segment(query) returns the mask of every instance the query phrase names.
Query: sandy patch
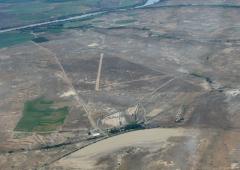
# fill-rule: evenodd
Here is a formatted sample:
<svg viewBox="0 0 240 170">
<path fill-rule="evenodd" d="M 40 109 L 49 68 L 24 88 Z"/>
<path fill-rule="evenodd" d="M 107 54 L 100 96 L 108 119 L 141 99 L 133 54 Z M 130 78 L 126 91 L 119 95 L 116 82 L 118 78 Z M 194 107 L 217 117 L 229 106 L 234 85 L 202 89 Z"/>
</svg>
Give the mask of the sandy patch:
<svg viewBox="0 0 240 170">
<path fill-rule="evenodd" d="M 137 108 L 136 106 L 132 107 L 131 107 L 127 109 L 127 113 L 130 115 L 133 115 L 135 112 Z"/>
<path fill-rule="evenodd" d="M 131 132 L 116 136 L 101 141 L 91 145 L 76 152 L 62 159 L 55 163 L 55 166 L 60 166 L 66 168 L 90 169 L 94 167 L 94 165 L 96 162 L 97 158 L 106 154 L 109 153 L 119 150 L 126 147 L 135 146 L 151 148 L 155 147 L 159 148 L 162 144 L 162 142 L 166 142 L 169 137 L 176 136 L 183 136 L 185 131 L 185 130 L 181 128 L 169 129 L 165 128 L 163 129 L 150 129 Z"/>
<path fill-rule="evenodd" d="M 59 96 L 61 97 L 65 97 L 76 96 L 77 94 L 72 90 L 68 90 L 70 91 L 65 92 L 61 95 Z"/>
<path fill-rule="evenodd" d="M 10 58 L 10 56 L 6 55 L 0 55 L 0 60 L 6 60 Z"/>
<path fill-rule="evenodd" d="M 211 90 L 211 86 L 209 85 L 210 84 L 205 81 L 201 83 L 200 82 L 200 86 L 204 89 L 208 91 Z"/>
<path fill-rule="evenodd" d="M 223 51 L 223 53 L 228 54 L 232 52 L 233 50 L 234 52 L 234 48 L 225 48 Z"/>
<path fill-rule="evenodd" d="M 97 43 L 91 43 L 93 44 L 89 44 L 88 47 L 96 47 L 100 45 Z"/>
<path fill-rule="evenodd" d="M 124 125 L 127 123 L 125 117 L 121 115 L 123 114 L 119 112 L 117 113 L 116 113 L 106 117 L 102 120 L 102 124 L 105 124 L 106 125 L 115 127 L 119 126 Z"/>
<path fill-rule="evenodd" d="M 232 170 L 236 169 L 236 170 L 240 168 L 240 167 L 239 163 L 233 163 L 231 164 L 231 168 Z"/>
<path fill-rule="evenodd" d="M 228 96 L 234 97 L 240 94 L 240 89 L 230 89 L 232 90 L 228 90 L 224 93 Z"/>
</svg>

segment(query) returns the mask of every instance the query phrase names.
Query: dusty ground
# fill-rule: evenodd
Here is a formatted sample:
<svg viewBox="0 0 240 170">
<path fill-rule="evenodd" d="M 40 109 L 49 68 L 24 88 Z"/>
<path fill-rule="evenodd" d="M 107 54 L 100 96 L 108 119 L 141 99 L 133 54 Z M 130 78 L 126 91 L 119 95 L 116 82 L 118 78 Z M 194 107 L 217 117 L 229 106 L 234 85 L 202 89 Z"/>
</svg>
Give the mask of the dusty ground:
<svg viewBox="0 0 240 170">
<path fill-rule="evenodd" d="M 113 137 L 109 138 L 110 139 L 103 140 L 80 150 L 80 151 L 74 153 L 57 162 L 54 166 L 58 166 L 63 167 L 66 169 L 76 169 L 74 168 L 83 169 L 93 169 L 97 168 L 105 169 L 108 165 L 103 163 L 106 162 L 107 164 L 107 158 L 110 158 L 110 154 L 113 152 L 121 152 L 127 148 L 135 148 L 141 150 L 141 148 L 151 148 L 151 150 L 156 152 L 161 149 L 166 147 L 166 142 L 169 137 L 174 136 L 178 137 L 183 135 L 184 129 L 152 129 L 150 130 L 136 131 Z M 106 161 L 102 160 L 101 165 L 98 161 L 102 157 L 105 158 L 106 156 Z M 98 165 L 94 168 L 95 163 Z M 121 165 L 116 165 L 117 167 Z M 95 159 L 97 162 L 94 162 Z M 117 160 L 120 161 L 122 160 Z"/>
<path fill-rule="evenodd" d="M 240 79 L 239 75 L 240 67 L 239 50 L 240 36 L 239 1 L 179 1 L 169 0 L 160 3 L 151 8 L 117 12 L 113 12 L 81 22 L 92 25 L 88 28 L 80 28 L 69 29 L 57 34 L 41 33 L 41 36 L 46 36 L 50 41 L 38 44 L 31 42 L 0 49 L 0 164 L 3 169 L 115 169 L 123 170 L 134 169 L 171 169 L 217 170 L 240 169 L 240 136 L 239 132 L 240 110 Z M 44 134 L 15 132 L 14 128 L 21 117 L 25 101 L 35 98 L 40 96 L 45 96 L 58 102 L 60 106 L 66 104 L 72 109 L 61 127 L 53 132 Z M 133 132 L 114 137 L 98 142 L 83 149 L 78 149 L 92 142 L 88 137 L 87 130 L 97 128 L 105 129 L 118 125 L 115 118 L 106 124 L 103 120 L 121 112 L 121 119 L 129 123 L 132 117 L 129 113 L 139 102 L 143 108 L 136 117 L 140 121 L 144 121 L 148 128 L 156 127 L 160 129 Z M 96 80 L 100 56 L 103 52 L 103 58 L 99 91 L 95 91 Z M 175 115 L 183 107 L 184 121 L 179 124 L 175 123 Z"/>
<path fill-rule="evenodd" d="M 58 161 L 51 166 L 50 169 L 96 169 L 145 169 L 239 169 L 238 159 L 239 155 L 239 132 L 225 131 L 221 131 L 214 129 L 200 129 L 202 130 L 190 129 L 172 128 L 170 129 L 155 129 L 132 132 L 110 138 L 89 146 L 70 155 Z"/>
</svg>

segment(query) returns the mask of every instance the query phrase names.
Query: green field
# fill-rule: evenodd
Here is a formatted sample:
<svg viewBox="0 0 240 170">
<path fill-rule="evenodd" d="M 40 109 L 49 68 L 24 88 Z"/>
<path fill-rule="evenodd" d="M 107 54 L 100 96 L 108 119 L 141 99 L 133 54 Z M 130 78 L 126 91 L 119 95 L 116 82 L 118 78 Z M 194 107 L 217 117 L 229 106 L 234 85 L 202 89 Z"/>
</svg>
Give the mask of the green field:
<svg viewBox="0 0 240 170">
<path fill-rule="evenodd" d="M 91 11 L 96 11 L 104 9 L 109 9 L 125 7 L 132 6 L 143 2 L 143 0 L 71 0 L 67 1 L 63 0 L 0 0 L 0 7 L 1 11 L 0 14 L 1 20 L 0 25 L 0 29 L 11 27 L 19 26 L 42 22 L 56 19 L 68 17 Z M 4 33 L 0 33 L 0 48 L 8 47 L 30 41 L 35 41 L 33 42 L 39 43 L 48 41 L 48 37 L 40 38 L 38 34 L 47 33 L 55 33 L 61 33 L 67 29 L 82 29 L 84 30 L 92 27 L 91 20 L 97 16 L 93 16 L 75 21 L 69 21 L 65 22 L 46 25 L 42 25 L 42 26 Z M 128 24 L 136 21 L 134 19 L 118 21 L 117 20 L 116 24 Z M 32 33 L 36 33 L 37 37 L 32 35 Z M 103 22 L 100 19 L 99 22 Z"/>
<path fill-rule="evenodd" d="M 46 132 L 56 130 L 57 128 L 58 127 L 64 123 L 65 118 L 69 112 L 69 108 L 67 106 L 59 108 L 57 108 L 53 107 L 55 103 L 42 97 L 29 101 L 27 101 L 24 106 L 23 115 L 19 122 L 18 123 L 15 129 L 15 131 L 35 132 Z"/>
<path fill-rule="evenodd" d="M 1 15 L 6 16 L 1 18 L 1 19 L 0 28 L 4 28 L 30 24 L 47 21 L 52 20 L 59 18 L 63 18 L 75 15 L 79 15 L 83 13 L 94 11 L 98 11 L 106 8 L 109 9 L 125 7 L 132 6 L 143 2 L 143 0 L 66 0 L 10 0 L 0 0 L 0 7 L 1 11 L 0 16 L 1 17 Z"/>
<path fill-rule="evenodd" d="M 12 32 L 0 34 L 0 48 L 6 47 L 22 43 L 26 42 L 32 39 L 33 37 L 33 35 L 25 32 L 21 32 L 15 31 L 16 32 Z"/>
</svg>

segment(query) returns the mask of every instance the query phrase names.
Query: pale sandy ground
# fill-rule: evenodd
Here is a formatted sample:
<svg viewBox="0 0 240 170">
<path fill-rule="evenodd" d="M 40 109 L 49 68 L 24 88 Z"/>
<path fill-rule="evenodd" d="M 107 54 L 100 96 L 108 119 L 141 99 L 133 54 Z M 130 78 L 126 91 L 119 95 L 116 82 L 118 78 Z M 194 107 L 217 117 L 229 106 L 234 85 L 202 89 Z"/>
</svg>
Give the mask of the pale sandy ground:
<svg viewBox="0 0 240 170">
<path fill-rule="evenodd" d="M 59 166 L 63 167 L 67 169 L 69 168 L 84 169 L 89 169 L 93 168 L 96 161 L 98 157 L 106 155 L 109 153 L 119 150 L 123 148 L 131 146 L 135 146 L 151 148 L 155 146 L 159 148 L 160 145 L 167 141 L 168 138 L 174 136 L 182 136 L 186 135 L 186 129 L 180 128 L 169 129 L 165 128 L 163 129 L 152 129 L 136 131 L 127 133 L 113 137 L 107 139 L 88 146 L 62 159 L 55 163 L 54 166 Z M 188 133 L 189 136 L 192 133 Z"/>
</svg>

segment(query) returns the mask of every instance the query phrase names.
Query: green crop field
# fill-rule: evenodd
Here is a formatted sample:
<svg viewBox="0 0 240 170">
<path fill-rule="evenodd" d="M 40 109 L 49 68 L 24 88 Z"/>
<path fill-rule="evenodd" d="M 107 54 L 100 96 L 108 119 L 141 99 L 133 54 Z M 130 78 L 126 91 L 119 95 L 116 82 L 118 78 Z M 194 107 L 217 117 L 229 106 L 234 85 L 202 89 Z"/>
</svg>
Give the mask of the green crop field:
<svg viewBox="0 0 240 170">
<path fill-rule="evenodd" d="M 29 101 L 27 101 L 24 106 L 23 115 L 19 122 L 18 123 L 15 129 L 15 131 L 21 131 L 30 132 L 34 131 L 39 132 L 44 132 L 56 130 L 57 128 L 58 127 L 64 123 L 65 118 L 69 112 L 69 108 L 67 106 L 59 108 L 54 108 L 54 102 L 46 99 L 42 97 Z"/>
</svg>

